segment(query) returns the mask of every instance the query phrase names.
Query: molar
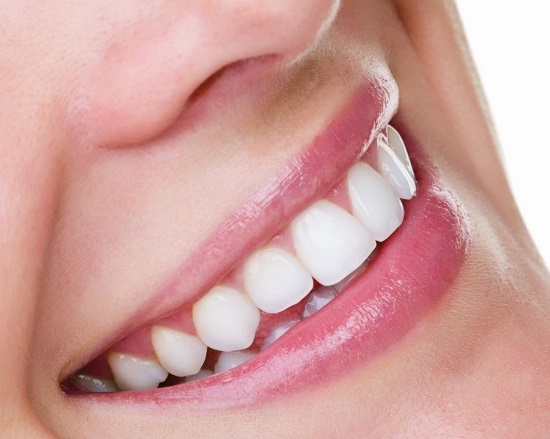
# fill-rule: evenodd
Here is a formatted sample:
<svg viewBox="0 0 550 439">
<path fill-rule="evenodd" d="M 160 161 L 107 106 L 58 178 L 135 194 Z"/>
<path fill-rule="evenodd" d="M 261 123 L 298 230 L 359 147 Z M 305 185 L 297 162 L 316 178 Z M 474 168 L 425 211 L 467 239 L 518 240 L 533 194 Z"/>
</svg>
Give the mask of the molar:
<svg viewBox="0 0 550 439">
<path fill-rule="evenodd" d="M 354 217 L 342 208 L 326 200 L 320 200 L 310 207 L 292 222 L 292 230 L 296 252 L 299 258 L 318 282 L 324 285 L 333 285 L 340 281 L 361 265 L 366 259 L 376 246 L 375 240 L 364 226 Z"/>
<path fill-rule="evenodd" d="M 269 313 L 278 313 L 301 301 L 313 288 L 313 279 L 299 261 L 291 254 L 283 249 L 275 248 L 266 248 L 257 251 L 248 259 L 244 266 L 243 275 L 245 290 L 255 305 L 263 311 Z"/>
<path fill-rule="evenodd" d="M 252 344 L 260 321 L 260 313 L 248 297 L 235 289 L 223 286 L 216 286 L 193 306 L 193 321 L 199 338 L 210 348 L 225 352 L 246 349 Z"/>
<path fill-rule="evenodd" d="M 207 348 L 205 344 L 197 337 L 171 328 L 160 326 L 156 326 L 152 328 L 151 337 L 153 346 L 156 354 L 161 364 L 170 374 L 180 377 L 193 375 L 199 372 L 206 358 Z"/>
</svg>

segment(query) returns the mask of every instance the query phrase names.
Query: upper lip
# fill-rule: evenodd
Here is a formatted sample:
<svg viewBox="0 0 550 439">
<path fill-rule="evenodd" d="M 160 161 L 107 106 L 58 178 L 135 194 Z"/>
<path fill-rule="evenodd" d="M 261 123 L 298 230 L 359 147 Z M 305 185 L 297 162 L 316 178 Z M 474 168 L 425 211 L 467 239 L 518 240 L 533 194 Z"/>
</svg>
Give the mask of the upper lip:
<svg viewBox="0 0 550 439">
<path fill-rule="evenodd" d="M 448 193 L 435 174 L 424 161 L 416 147 L 412 158 L 419 167 L 420 195 L 409 205 L 409 219 L 387 243 L 375 263 L 338 299 L 340 306 L 331 306 L 291 330 L 297 337 L 289 336 L 237 369 L 210 378 L 207 384 L 194 383 L 144 392 L 86 395 L 87 401 L 157 403 L 174 401 L 179 405 L 200 400 L 203 407 L 210 406 L 220 407 L 251 403 L 289 388 L 300 378 L 301 383 L 319 382 L 320 376 L 341 369 L 343 363 L 352 364 L 370 357 L 405 334 L 415 322 L 449 287 L 457 273 L 467 246 L 467 235 L 459 203 Z M 323 196 L 361 156 L 382 128 L 388 124 L 396 109 L 395 85 L 385 76 L 368 82 L 319 136 L 240 209 L 232 214 L 213 236 L 208 237 L 199 250 L 187 259 L 170 282 L 113 335 L 112 343 L 134 329 L 177 309 L 190 305 L 216 283 L 255 248 L 265 242 L 308 205 Z M 417 252 L 423 266 L 416 272 L 410 267 L 402 268 L 403 258 Z M 194 294 L 182 300 L 177 293 L 183 283 L 188 290 L 190 283 Z M 425 238 L 421 229 L 431 225 L 433 229 Z M 415 238 L 406 243 L 405 236 Z M 98 350 L 88 360 L 98 355 Z"/>
</svg>

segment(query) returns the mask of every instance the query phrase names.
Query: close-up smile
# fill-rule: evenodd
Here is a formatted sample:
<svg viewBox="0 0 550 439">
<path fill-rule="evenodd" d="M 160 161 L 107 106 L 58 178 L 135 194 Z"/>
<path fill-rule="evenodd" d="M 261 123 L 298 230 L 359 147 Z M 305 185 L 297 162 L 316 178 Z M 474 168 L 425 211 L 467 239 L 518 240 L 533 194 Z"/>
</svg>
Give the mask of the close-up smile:
<svg viewBox="0 0 550 439">
<path fill-rule="evenodd" d="M 0 365 L 0 438 L 260 438 L 265 439 L 545 437 L 550 389 L 549 297 L 544 294 L 550 281 L 516 209 L 491 123 L 453 0 L 277 0 L 156 0 L 85 0 L 75 3 L 48 0 L 32 7 L 18 0 L 6 2 L 0 33 L 0 234 L 0 323 L 3 360 Z"/>
<path fill-rule="evenodd" d="M 199 403 L 203 407 L 231 407 L 261 401 L 338 375 L 378 355 L 413 329 L 417 321 L 445 295 L 462 265 L 470 232 L 459 200 L 449 191 L 411 136 L 412 164 L 408 144 L 393 125 L 378 126 L 386 117 L 395 88 L 382 95 L 373 87 L 360 92 L 299 157 L 299 167 L 292 163 L 279 183 L 270 188 L 277 197 L 260 190 L 253 202 L 262 206 L 261 214 L 272 214 L 269 219 L 257 218 L 259 224 L 287 224 L 261 246 L 234 260 L 219 259 L 224 268 L 233 267 L 211 289 L 176 311 L 126 335 L 62 383 L 65 391 L 72 397 L 106 403 L 128 400 L 143 403 Z M 184 266 L 193 269 L 178 273 L 178 281 L 193 275 L 194 268 L 215 248 L 219 255 L 232 254 L 223 247 L 232 245 L 258 225 L 245 216 L 231 221 L 248 226 L 232 236 L 224 229 L 221 240 L 210 242 Z M 325 173 L 318 171 L 320 159 L 335 164 Z M 91 397 L 90 393 L 108 393 L 133 390 L 129 393 Z M 313 203 L 300 212 L 301 206 L 313 199 Z M 258 243 L 246 242 L 246 248 L 256 247 Z M 270 229 L 260 230 L 262 239 Z M 240 211 L 250 215 L 247 205 Z M 179 287 L 172 281 L 171 292 Z M 384 95 L 390 102 L 380 102 Z"/>
</svg>

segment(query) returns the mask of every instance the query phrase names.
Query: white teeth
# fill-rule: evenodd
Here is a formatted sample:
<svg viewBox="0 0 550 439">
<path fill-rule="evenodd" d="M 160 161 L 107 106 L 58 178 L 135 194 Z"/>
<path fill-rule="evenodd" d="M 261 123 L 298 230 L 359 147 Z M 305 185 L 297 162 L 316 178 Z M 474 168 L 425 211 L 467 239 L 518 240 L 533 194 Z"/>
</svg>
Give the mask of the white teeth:
<svg viewBox="0 0 550 439">
<path fill-rule="evenodd" d="M 374 168 L 363 162 L 356 163 L 347 174 L 347 186 L 352 215 L 343 208 L 327 200 L 319 200 L 293 220 L 290 228 L 296 256 L 284 249 L 270 246 L 256 251 L 247 260 L 233 279 L 242 280 L 245 294 L 233 288 L 221 285 L 215 287 L 193 305 L 192 317 L 197 336 L 164 326 L 152 326 L 151 339 L 158 360 L 114 352 L 110 353 L 107 360 L 114 379 L 104 379 L 80 373 L 70 378 L 78 389 L 94 392 L 113 392 L 119 390 L 143 390 L 155 388 L 167 379 L 169 373 L 180 378 L 179 382 L 191 382 L 232 369 L 254 357 L 256 353 L 246 349 L 253 344 L 260 321 L 260 311 L 273 314 L 282 312 L 297 304 L 312 291 L 315 278 L 321 285 L 307 298 L 301 317 L 308 318 L 327 305 L 359 275 L 364 271 L 371 258 L 376 257 L 376 243 L 386 240 L 404 221 L 404 209 L 400 199 L 411 199 L 416 191 L 414 171 L 404 142 L 397 130 L 388 125 L 385 131 L 377 137 L 377 164 Z M 264 340 L 260 350 L 266 349 L 302 320 L 298 318 L 275 325 Z M 203 369 L 208 347 L 221 352 L 213 371 Z"/>
<path fill-rule="evenodd" d="M 206 357 L 207 347 L 198 337 L 167 327 L 154 326 L 151 334 L 153 347 L 158 358 L 162 366 L 171 374 L 180 377 L 192 375 L 196 374 L 201 368 Z"/>
<path fill-rule="evenodd" d="M 236 352 L 222 352 L 219 357 L 214 369 L 214 373 L 220 373 L 234 368 L 254 357 L 256 354 L 251 352 L 245 351 L 238 351 Z"/>
<path fill-rule="evenodd" d="M 380 172 L 387 182 L 393 189 L 398 196 L 403 199 L 411 199 L 414 195 L 416 191 L 416 184 L 414 179 L 409 172 L 406 167 L 401 161 L 396 154 L 388 145 L 383 137 L 379 137 L 377 142 L 378 150 L 378 165 Z"/>
<path fill-rule="evenodd" d="M 190 382 L 197 381 L 203 378 L 209 377 L 209 376 L 213 375 L 213 372 L 209 370 L 205 369 L 201 369 L 199 372 L 194 375 L 190 376 L 188 376 L 185 380 L 185 382 Z"/>
<path fill-rule="evenodd" d="M 375 239 L 380 242 L 388 238 L 401 224 L 403 220 L 404 214 L 402 203 L 382 177 L 367 164 L 359 162 L 349 172 L 347 177 L 349 194 L 354 216 L 358 218 L 363 224 L 372 234 Z"/>
<path fill-rule="evenodd" d="M 409 155 L 406 148 L 405 144 L 401 136 L 397 130 L 390 125 L 388 125 L 386 129 L 387 141 L 391 149 L 395 152 L 397 156 L 404 165 L 409 172 L 413 180 L 415 176 L 412 166 Z"/>
<path fill-rule="evenodd" d="M 78 374 L 71 377 L 71 382 L 79 389 L 85 391 L 99 393 L 104 393 L 115 392 L 119 390 L 118 386 L 116 384 L 113 379 L 103 378 L 97 378 L 90 375 L 82 374 Z"/>
<path fill-rule="evenodd" d="M 363 263 L 375 247 L 376 242 L 365 227 L 355 218 L 339 206 L 325 200 L 321 200 L 314 204 L 292 222 L 292 232 L 297 255 L 317 281 L 324 285 L 332 285 L 343 279 Z"/>
<path fill-rule="evenodd" d="M 306 296 L 313 287 L 313 279 L 296 258 L 291 254 L 284 250 L 276 248 L 269 248 L 256 251 L 245 264 L 243 274 L 245 289 L 254 304 L 263 311 L 269 313 L 278 313 L 297 303 Z"/>
<path fill-rule="evenodd" d="M 168 377 L 168 373 L 155 359 L 145 359 L 126 354 L 116 353 L 111 353 L 108 358 L 108 362 L 112 371 L 115 382 L 121 390 L 145 390 L 155 388 Z"/>
<path fill-rule="evenodd" d="M 281 337 L 289 330 L 298 323 L 301 321 L 299 320 L 293 320 L 291 321 L 282 323 L 272 328 L 271 332 L 269 334 L 265 339 L 260 350 L 264 350 L 276 341 Z"/>
<path fill-rule="evenodd" d="M 338 294 L 334 287 L 327 286 L 329 287 L 322 287 L 318 289 L 310 295 L 302 313 L 302 316 L 304 319 L 314 314 L 324 307 L 334 299 Z"/>
<path fill-rule="evenodd" d="M 260 312 L 251 302 L 248 297 L 234 289 L 222 285 L 214 288 L 196 303 L 193 308 L 193 321 L 199 338 L 210 348 L 221 351 L 233 351 L 245 349 L 251 345 L 260 321 Z"/>
</svg>

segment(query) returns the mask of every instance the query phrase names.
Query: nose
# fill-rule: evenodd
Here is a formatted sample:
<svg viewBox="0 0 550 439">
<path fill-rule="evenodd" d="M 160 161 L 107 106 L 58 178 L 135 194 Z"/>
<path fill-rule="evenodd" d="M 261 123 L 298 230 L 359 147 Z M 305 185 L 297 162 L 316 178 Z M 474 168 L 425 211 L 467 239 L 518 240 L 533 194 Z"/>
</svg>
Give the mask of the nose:
<svg viewBox="0 0 550 439">
<path fill-rule="evenodd" d="M 277 59 L 272 68 L 284 68 L 309 51 L 331 24 L 339 6 L 339 0 L 220 0 L 162 0 L 158 10 L 146 17 L 137 15 L 126 18 L 125 24 L 112 28 L 85 88 L 88 113 L 85 119 L 90 125 L 86 131 L 93 132 L 96 142 L 107 145 L 140 143 L 153 137 L 171 124 L 180 114 L 188 99 L 199 86 L 222 68 L 236 62 L 266 56 Z"/>
</svg>

